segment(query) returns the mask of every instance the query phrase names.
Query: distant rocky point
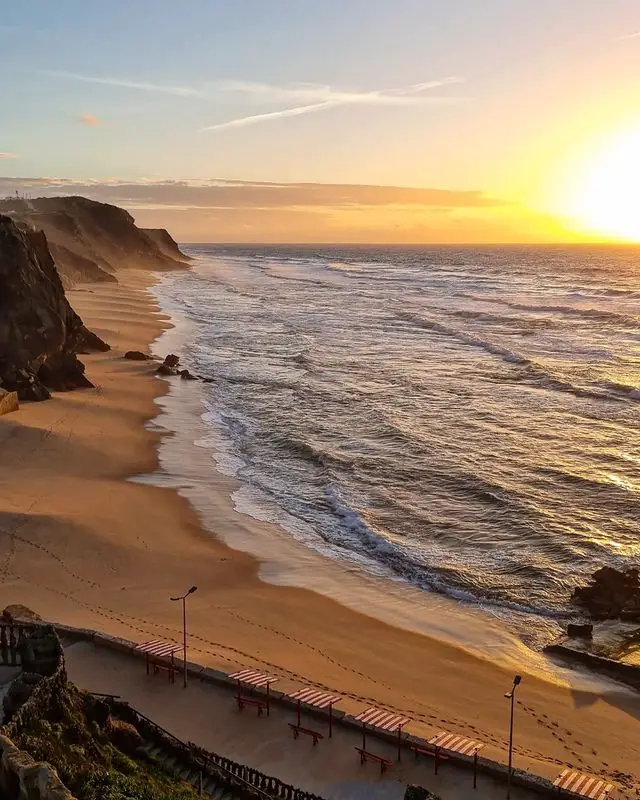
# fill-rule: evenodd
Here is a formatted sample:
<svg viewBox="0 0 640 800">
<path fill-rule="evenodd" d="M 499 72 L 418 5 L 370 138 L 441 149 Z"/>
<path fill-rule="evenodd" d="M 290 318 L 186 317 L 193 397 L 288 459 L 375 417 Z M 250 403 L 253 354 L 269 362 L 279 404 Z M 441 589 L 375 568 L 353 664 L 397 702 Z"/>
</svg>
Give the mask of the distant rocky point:
<svg viewBox="0 0 640 800">
<path fill-rule="evenodd" d="M 165 255 L 172 259 L 182 262 L 186 260 L 192 260 L 190 257 L 182 253 L 178 245 L 166 229 L 150 229 L 142 228 L 141 230 L 151 239 L 155 242 L 161 252 Z"/>
<path fill-rule="evenodd" d="M 86 327 L 67 301 L 64 290 L 80 282 L 117 281 L 117 272 L 124 268 L 143 268 L 154 270 L 185 268 L 188 260 L 165 229 L 139 229 L 130 214 L 121 208 L 80 197 L 57 197 L 30 199 L 17 197 L 0 200 L 0 413 L 17 410 L 17 400 L 42 400 L 50 397 L 50 390 L 65 390 L 92 386 L 77 355 L 110 349 L 108 345 Z"/>
<path fill-rule="evenodd" d="M 116 281 L 118 269 L 129 267 L 146 268 L 155 270 L 183 268 L 188 260 L 166 230 L 144 230 L 136 226 L 133 217 L 125 210 L 115 206 L 94 201 L 83 197 L 72 196 L 28 199 L 17 197 L 0 200 L 0 213 L 8 215 L 18 222 L 44 232 L 64 286 L 68 288 L 79 282 L 96 281 Z"/>
</svg>

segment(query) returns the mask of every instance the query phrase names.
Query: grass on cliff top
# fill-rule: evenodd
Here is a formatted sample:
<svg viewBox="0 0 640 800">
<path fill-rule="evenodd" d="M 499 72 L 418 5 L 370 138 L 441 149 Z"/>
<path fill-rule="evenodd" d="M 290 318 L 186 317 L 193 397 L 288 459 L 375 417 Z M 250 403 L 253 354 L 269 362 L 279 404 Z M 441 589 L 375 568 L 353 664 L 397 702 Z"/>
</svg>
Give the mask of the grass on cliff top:
<svg viewBox="0 0 640 800">
<path fill-rule="evenodd" d="M 105 719 L 104 706 L 90 695 L 69 684 L 61 701 L 43 718 L 33 719 L 13 740 L 16 746 L 30 754 L 37 761 L 46 761 L 55 767 L 61 780 L 78 800 L 195 800 L 199 795 L 190 785 L 162 771 L 153 761 L 131 758 L 118 748 L 114 742 L 127 741 L 126 730 L 111 725 L 109 720 Z"/>
</svg>

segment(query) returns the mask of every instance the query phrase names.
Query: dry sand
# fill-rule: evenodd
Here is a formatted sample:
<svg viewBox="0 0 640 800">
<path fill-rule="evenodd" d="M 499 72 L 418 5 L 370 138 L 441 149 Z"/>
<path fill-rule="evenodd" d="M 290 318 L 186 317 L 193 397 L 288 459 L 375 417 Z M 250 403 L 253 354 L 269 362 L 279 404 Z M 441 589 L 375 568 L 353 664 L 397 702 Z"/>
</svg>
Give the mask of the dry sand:
<svg viewBox="0 0 640 800">
<path fill-rule="evenodd" d="M 154 471 L 159 434 L 144 429 L 157 410 L 154 399 L 167 390 L 167 382 L 154 378 L 150 365 L 122 360 L 125 349 L 146 349 L 166 323 L 146 291 L 152 275 L 133 271 L 120 274 L 121 284 L 92 285 L 70 293 L 71 302 L 92 329 L 112 344 L 113 352 L 86 357 L 88 373 L 98 389 L 56 395 L 50 402 L 23 406 L 19 413 L 0 418 L 0 604 L 24 603 L 49 619 L 142 641 L 151 638 L 181 638 L 181 615 L 167 597 L 196 583 L 200 590 L 190 598 L 190 654 L 193 661 L 226 669 L 241 666 L 265 668 L 279 675 L 281 690 L 307 684 L 330 688 L 346 697 L 342 707 L 351 713 L 370 703 L 401 711 L 416 721 L 408 729 L 420 735 L 443 728 L 482 740 L 487 757 L 506 760 L 508 704 L 503 695 L 514 673 L 436 639 L 403 630 L 358 613 L 309 590 L 267 584 L 259 579 L 257 560 L 228 547 L 206 532 L 189 504 L 173 490 L 127 482 L 126 477 Z M 624 784 L 637 786 L 640 773 L 640 696 L 613 684 L 598 691 L 575 690 L 546 682 L 524 669 L 516 729 L 515 765 L 552 778 L 564 764 L 611 777 Z M 229 480 L 222 476 L 210 489 L 217 531 L 250 527 L 254 535 L 270 536 L 269 526 L 236 512 L 229 497 Z"/>
</svg>

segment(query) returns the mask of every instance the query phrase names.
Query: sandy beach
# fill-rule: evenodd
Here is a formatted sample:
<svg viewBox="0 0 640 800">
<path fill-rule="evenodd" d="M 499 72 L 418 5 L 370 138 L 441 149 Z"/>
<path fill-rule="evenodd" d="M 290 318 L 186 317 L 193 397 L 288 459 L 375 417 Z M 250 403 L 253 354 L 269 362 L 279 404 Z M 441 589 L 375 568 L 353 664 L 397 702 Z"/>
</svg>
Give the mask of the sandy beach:
<svg viewBox="0 0 640 800">
<path fill-rule="evenodd" d="M 225 669 L 246 665 L 267 669 L 279 676 L 281 689 L 309 683 L 344 695 L 343 708 L 350 712 L 370 703 L 403 712 L 414 721 L 409 730 L 421 735 L 443 728 L 486 742 L 485 756 L 506 761 L 509 705 L 504 698 L 514 672 L 444 641 L 384 623 L 309 590 L 261 581 L 259 561 L 222 543 L 223 532 L 232 530 L 270 537 L 269 526 L 237 512 L 229 496 L 231 480 L 222 475 L 206 488 L 220 540 L 211 536 L 187 501 L 174 490 L 125 480 L 130 477 L 155 471 L 160 434 L 144 427 L 158 412 L 155 400 L 167 392 L 168 382 L 155 378 L 151 365 L 123 360 L 127 349 L 147 349 L 168 323 L 146 290 L 153 280 L 152 272 L 120 272 L 118 284 L 86 285 L 69 293 L 69 300 L 90 327 L 113 346 L 110 353 L 82 357 L 96 389 L 55 395 L 50 402 L 23 405 L 19 413 L 0 419 L 1 484 L 0 501 L 0 603 L 24 603 L 45 618 L 142 641 L 151 638 L 180 639 L 182 626 L 178 607 L 167 598 L 195 584 L 199 591 L 189 599 L 191 660 Z M 627 788 L 639 785 L 640 696 L 610 683 L 601 690 L 579 690 L 543 680 L 524 662 L 517 721 L 516 766 L 553 778 L 564 765 L 607 776 Z"/>
</svg>

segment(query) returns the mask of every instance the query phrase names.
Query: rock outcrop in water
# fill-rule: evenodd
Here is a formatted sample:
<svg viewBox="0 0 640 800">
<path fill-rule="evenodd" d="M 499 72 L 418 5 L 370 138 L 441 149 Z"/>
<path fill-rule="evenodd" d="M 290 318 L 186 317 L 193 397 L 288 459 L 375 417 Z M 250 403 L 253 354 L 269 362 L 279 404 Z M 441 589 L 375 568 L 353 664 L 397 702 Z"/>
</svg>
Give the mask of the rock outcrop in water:
<svg viewBox="0 0 640 800">
<path fill-rule="evenodd" d="M 0 212 L 12 217 L 16 222 L 25 223 L 44 232 L 64 286 L 68 288 L 78 282 L 95 281 L 116 281 L 119 268 L 134 267 L 158 270 L 184 267 L 187 259 L 167 232 L 159 230 L 145 231 L 137 227 L 132 216 L 122 208 L 81 197 L 51 197 L 33 199 L 11 198 L 0 201 Z"/>
<path fill-rule="evenodd" d="M 572 598 L 573 602 L 585 608 L 593 619 L 599 620 L 610 619 L 618 619 L 635 622 L 640 622 L 640 570 L 633 568 L 623 571 L 610 567 L 602 567 L 593 574 L 591 582 L 588 586 L 575 589 Z"/>
<path fill-rule="evenodd" d="M 109 346 L 85 327 L 80 317 L 73 311 L 66 298 L 62 284 L 44 234 L 15 222 L 9 217 L 0 215 L 0 387 L 9 392 L 17 392 L 19 400 L 44 400 L 50 396 L 49 389 L 64 390 L 93 386 L 84 374 L 84 365 L 77 359 L 77 354 L 108 350 Z"/>
</svg>

